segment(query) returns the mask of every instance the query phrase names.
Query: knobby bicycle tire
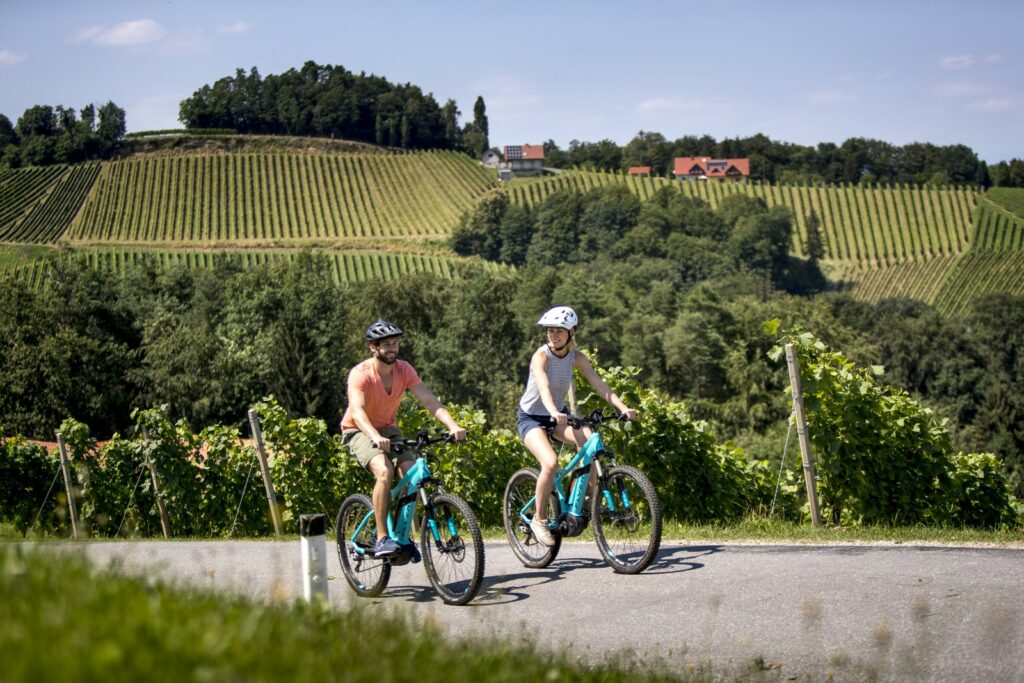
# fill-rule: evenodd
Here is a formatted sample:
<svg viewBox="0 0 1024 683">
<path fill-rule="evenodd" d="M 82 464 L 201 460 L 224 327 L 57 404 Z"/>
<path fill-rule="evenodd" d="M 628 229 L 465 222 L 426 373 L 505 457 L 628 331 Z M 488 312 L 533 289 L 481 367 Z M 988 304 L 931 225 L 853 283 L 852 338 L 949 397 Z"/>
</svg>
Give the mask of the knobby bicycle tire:
<svg viewBox="0 0 1024 683">
<path fill-rule="evenodd" d="M 657 555 L 661 540 L 662 518 L 660 503 L 653 485 L 645 475 L 634 467 L 622 465 L 611 468 L 606 474 L 607 487 L 593 500 L 591 513 L 595 539 L 603 559 L 616 573 L 637 574 L 647 568 Z M 606 493 L 610 494 L 615 506 L 615 511 L 610 511 L 605 498 Z M 630 507 L 624 506 L 627 499 Z"/>
<path fill-rule="evenodd" d="M 545 568 L 557 557 L 561 544 L 561 536 L 556 533 L 554 546 L 545 546 L 536 539 L 527 522 L 523 521 L 519 513 L 528 500 L 535 496 L 535 488 L 539 473 L 539 469 L 527 467 L 519 470 L 510 477 L 503 496 L 503 517 L 505 530 L 514 554 L 527 568 Z M 560 515 L 561 509 L 557 495 L 552 490 L 548 504 L 548 520 L 555 520 Z"/>
<path fill-rule="evenodd" d="M 346 579 L 357 595 L 364 597 L 375 597 L 381 594 L 386 587 L 390 578 L 392 566 L 386 561 L 372 557 L 370 551 L 376 541 L 376 524 L 371 522 L 365 526 L 357 538 L 352 538 L 352 534 L 368 512 L 373 510 L 371 499 L 366 494 L 353 494 L 344 500 L 339 510 L 335 525 L 338 556 Z M 354 551 L 354 543 L 366 552 L 361 554 Z"/>
<path fill-rule="evenodd" d="M 475 597 L 482 583 L 484 572 L 484 545 L 479 525 L 470 507 L 463 499 L 449 493 L 438 493 L 430 497 L 428 507 L 429 511 L 423 521 L 421 531 L 421 545 L 424 568 L 432 585 L 446 604 L 464 605 Z M 429 519 L 435 520 L 440 537 L 440 548 L 433 535 Z"/>
</svg>

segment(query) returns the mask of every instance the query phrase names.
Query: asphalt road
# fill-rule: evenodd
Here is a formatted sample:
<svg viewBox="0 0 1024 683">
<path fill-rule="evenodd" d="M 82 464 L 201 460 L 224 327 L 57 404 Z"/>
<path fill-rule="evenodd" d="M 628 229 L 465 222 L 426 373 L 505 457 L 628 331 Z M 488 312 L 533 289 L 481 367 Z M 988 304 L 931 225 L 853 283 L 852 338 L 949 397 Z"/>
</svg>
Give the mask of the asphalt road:
<svg viewBox="0 0 1024 683">
<path fill-rule="evenodd" d="M 830 680 L 957 681 L 1024 681 L 1024 549 L 878 545 L 806 546 L 693 544 L 665 542 L 654 564 L 640 576 L 616 575 L 603 563 L 593 543 L 566 543 L 553 565 L 537 571 L 522 567 L 504 543 L 486 544 L 486 579 L 480 596 L 467 607 L 448 607 L 434 594 L 420 564 L 396 567 L 386 593 L 374 600 L 356 598 L 345 581 L 332 544 L 328 543 L 330 604 L 339 608 L 357 602 L 377 608 L 412 612 L 456 634 L 532 639 L 540 648 L 567 645 L 583 661 L 624 653 L 642 662 L 679 669 L 697 666 L 728 677 L 749 674 L 744 680 Z M 229 541 L 183 542 L 94 542 L 58 546 L 83 553 L 101 566 L 113 562 L 126 571 L 156 573 L 173 581 L 241 593 L 255 599 L 286 602 L 302 597 L 300 541 L 283 542 Z"/>
</svg>

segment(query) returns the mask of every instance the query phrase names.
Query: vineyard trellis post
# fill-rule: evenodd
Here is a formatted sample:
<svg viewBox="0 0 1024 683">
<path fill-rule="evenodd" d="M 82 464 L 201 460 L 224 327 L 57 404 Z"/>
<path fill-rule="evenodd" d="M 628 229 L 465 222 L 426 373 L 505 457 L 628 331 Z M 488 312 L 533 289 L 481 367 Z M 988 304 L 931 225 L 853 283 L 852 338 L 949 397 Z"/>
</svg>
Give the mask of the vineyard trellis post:
<svg viewBox="0 0 1024 683">
<path fill-rule="evenodd" d="M 153 491 L 160 518 L 162 530 L 164 538 L 170 538 L 171 528 L 170 519 L 160 492 L 159 477 L 151 456 L 147 454 L 145 458 L 145 465 L 149 470 L 153 487 Z M 143 436 L 146 441 L 150 440 L 148 430 L 143 428 Z"/>
<path fill-rule="evenodd" d="M 283 534 L 281 519 L 277 504 L 265 449 L 265 445 L 256 409 L 249 409 L 248 415 L 255 446 L 256 456 L 259 462 L 267 498 L 276 535 Z"/>
<path fill-rule="evenodd" d="M 795 416 L 800 447 L 807 495 L 812 522 L 813 526 L 821 526 L 815 480 L 815 467 L 811 456 L 809 439 L 801 386 L 798 362 L 793 343 L 788 343 L 785 347 L 786 356 L 791 382 Z"/>
<path fill-rule="evenodd" d="M 78 540 L 78 520 L 77 509 L 71 477 L 70 468 L 64 438 L 62 432 L 57 432 L 56 434 L 60 459 L 60 463 L 66 490 L 72 529 L 72 538 Z"/>
</svg>

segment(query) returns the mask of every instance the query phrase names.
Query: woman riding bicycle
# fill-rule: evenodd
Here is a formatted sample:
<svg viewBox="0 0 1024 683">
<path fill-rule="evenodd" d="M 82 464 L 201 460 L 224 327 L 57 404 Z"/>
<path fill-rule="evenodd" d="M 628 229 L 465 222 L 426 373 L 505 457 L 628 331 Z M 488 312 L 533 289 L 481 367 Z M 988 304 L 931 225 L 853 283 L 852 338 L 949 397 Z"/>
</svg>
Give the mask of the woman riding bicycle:
<svg viewBox="0 0 1024 683">
<path fill-rule="evenodd" d="M 547 429 L 559 441 L 581 447 L 590 436 L 590 429 L 574 429 L 569 425 L 565 399 L 573 380 L 573 370 L 578 369 L 595 391 L 628 419 L 635 419 L 636 411 L 627 407 L 597 374 L 585 354 L 576 350 L 574 338 L 579 320 L 573 308 L 559 305 L 545 312 L 536 324 L 546 328 L 547 342 L 536 350 L 532 357 L 525 391 L 519 401 L 518 432 L 528 450 L 538 460 L 540 471 L 536 485 L 536 510 L 530 525 L 533 534 L 541 544 L 553 547 L 555 540 L 548 526 L 546 505 L 558 467 L 557 455 L 547 435 Z"/>
</svg>

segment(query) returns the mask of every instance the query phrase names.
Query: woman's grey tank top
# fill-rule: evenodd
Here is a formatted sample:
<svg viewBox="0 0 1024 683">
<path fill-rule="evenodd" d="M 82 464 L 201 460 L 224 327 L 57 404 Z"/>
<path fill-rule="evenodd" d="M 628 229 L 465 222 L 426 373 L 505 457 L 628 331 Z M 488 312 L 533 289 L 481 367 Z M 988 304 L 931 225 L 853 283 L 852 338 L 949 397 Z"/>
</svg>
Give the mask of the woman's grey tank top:
<svg viewBox="0 0 1024 683">
<path fill-rule="evenodd" d="M 575 350 L 571 350 L 564 358 L 560 358 L 550 352 L 548 345 L 539 347 L 547 356 L 546 372 L 552 397 L 558 407 L 563 407 L 565 403 L 565 398 L 573 381 L 573 372 L 575 365 Z M 542 401 L 532 373 L 528 373 L 526 389 L 519 402 L 520 407 L 526 414 L 541 415 L 549 415 L 548 411 Z"/>
</svg>

